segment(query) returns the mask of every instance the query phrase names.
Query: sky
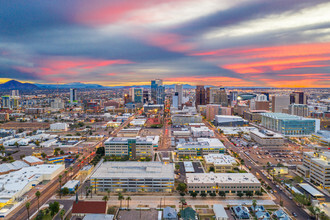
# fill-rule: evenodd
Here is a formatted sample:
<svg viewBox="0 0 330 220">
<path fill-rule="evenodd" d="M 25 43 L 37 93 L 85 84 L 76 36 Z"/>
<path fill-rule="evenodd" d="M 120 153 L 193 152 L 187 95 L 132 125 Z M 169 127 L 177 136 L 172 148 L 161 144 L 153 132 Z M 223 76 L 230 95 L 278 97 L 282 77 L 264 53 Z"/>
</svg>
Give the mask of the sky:
<svg viewBox="0 0 330 220">
<path fill-rule="evenodd" d="M 257 0 L 105 0 L 58 0 L 54 1 L 42 0 L 12 0 L 0 2 L 0 82 L 5 82 L 11 79 L 36 83 L 70 83 L 74 82 L 95 83 L 107 86 L 132 85 L 148 85 L 152 79 L 158 78 L 163 79 L 166 84 L 181 83 L 227 86 L 297 87 L 330 87 L 330 2 L 326 0 L 277 0 L 273 1 Z"/>
</svg>

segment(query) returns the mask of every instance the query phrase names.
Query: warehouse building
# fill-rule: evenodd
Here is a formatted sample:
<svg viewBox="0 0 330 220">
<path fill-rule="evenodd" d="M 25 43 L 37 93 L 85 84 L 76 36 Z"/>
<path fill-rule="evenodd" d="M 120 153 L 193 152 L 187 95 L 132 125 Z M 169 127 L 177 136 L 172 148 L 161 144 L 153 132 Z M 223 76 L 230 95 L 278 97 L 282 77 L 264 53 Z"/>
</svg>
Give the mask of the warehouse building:
<svg viewBox="0 0 330 220">
<path fill-rule="evenodd" d="M 106 162 L 101 165 L 95 172 L 91 177 L 91 185 L 94 186 L 96 185 L 97 191 L 104 192 L 108 189 L 112 192 L 121 192 L 125 191 L 130 192 L 172 192 L 174 187 L 174 169 L 173 164 L 166 164 L 159 162 L 139 162 L 128 161 L 124 162 Z"/>
</svg>

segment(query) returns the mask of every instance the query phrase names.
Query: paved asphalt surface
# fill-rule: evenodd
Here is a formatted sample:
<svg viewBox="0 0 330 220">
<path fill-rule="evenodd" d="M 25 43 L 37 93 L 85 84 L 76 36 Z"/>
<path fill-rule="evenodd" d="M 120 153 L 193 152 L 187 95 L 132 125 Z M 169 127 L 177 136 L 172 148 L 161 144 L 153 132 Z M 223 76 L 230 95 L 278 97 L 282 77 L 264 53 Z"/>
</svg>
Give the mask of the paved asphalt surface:
<svg viewBox="0 0 330 220">
<path fill-rule="evenodd" d="M 277 193 L 273 194 L 276 198 L 275 203 L 279 204 L 281 199 L 283 202 L 283 207 L 287 208 L 291 213 L 288 213 L 291 215 L 294 211 L 297 215 L 296 219 L 311 219 L 311 218 L 304 210 L 297 206 L 295 202 L 288 197 L 284 192 L 279 190 L 276 186 L 276 184 L 273 184 L 272 181 L 265 177 L 261 172 L 262 167 L 261 166 L 257 166 L 253 163 L 250 160 L 244 153 L 240 153 L 240 149 L 233 145 L 224 135 L 220 135 L 215 128 L 206 121 L 205 122 L 205 123 L 209 128 L 213 130 L 217 138 L 218 138 L 223 141 L 224 144 L 227 149 L 233 152 L 237 152 L 244 161 L 247 167 L 251 167 L 251 173 L 252 173 L 262 179 L 263 181 L 269 185 L 272 189 L 277 191 Z M 257 172 L 260 174 L 259 176 L 256 174 Z"/>
</svg>

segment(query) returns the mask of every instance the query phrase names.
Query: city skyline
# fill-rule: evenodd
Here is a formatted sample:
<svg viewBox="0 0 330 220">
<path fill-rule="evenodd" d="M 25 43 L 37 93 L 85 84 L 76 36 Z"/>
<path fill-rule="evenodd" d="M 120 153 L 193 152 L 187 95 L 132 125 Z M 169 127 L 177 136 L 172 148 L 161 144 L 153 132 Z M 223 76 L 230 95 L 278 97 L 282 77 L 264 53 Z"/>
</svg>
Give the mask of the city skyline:
<svg viewBox="0 0 330 220">
<path fill-rule="evenodd" d="M 232 1 L 185 1 L 106 1 L 100 0 L 96 1 L 68 1 L 47 2 L 49 1 L 18 2 L 6 1 L 0 9 L 2 19 L 0 23 L 3 28 L 0 32 L 0 84 L 12 79 L 24 82 L 59 84 L 76 82 L 100 84 L 104 86 L 141 85 L 149 85 L 151 79 L 159 78 L 164 80 L 164 84 L 186 83 L 193 85 L 201 84 L 218 86 L 265 87 L 300 87 L 329 88 L 330 68 L 330 59 L 329 16 L 330 3 L 325 1 L 280 1 L 272 2 L 236 0 Z"/>
</svg>

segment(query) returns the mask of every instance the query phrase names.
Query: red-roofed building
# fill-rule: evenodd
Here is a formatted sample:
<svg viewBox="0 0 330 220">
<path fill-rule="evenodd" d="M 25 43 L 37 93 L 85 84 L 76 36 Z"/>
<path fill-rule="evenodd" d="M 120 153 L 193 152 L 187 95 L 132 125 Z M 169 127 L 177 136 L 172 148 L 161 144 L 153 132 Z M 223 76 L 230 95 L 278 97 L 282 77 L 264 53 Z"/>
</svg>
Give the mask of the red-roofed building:
<svg viewBox="0 0 330 220">
<path fill-rule="evenodd" d="M 104 201 L 80 201 L 76 202 L 77 201 L 73 202 L 72 212 L 72 216 L 76 216 L 83 217 L 87 214 L 106 214 L 107 212 L 107 203 Z"/>
</svg>

